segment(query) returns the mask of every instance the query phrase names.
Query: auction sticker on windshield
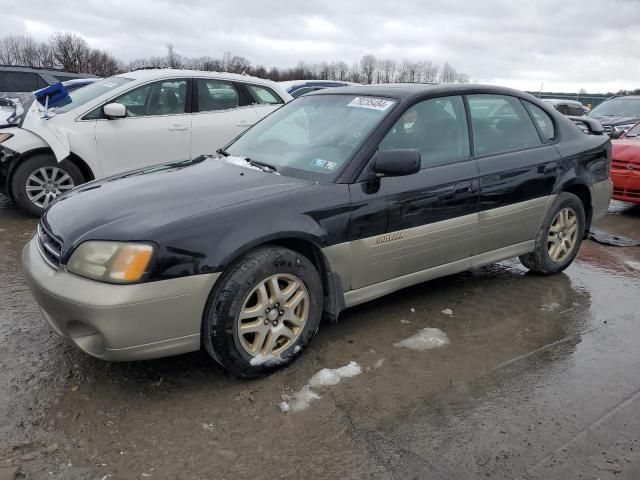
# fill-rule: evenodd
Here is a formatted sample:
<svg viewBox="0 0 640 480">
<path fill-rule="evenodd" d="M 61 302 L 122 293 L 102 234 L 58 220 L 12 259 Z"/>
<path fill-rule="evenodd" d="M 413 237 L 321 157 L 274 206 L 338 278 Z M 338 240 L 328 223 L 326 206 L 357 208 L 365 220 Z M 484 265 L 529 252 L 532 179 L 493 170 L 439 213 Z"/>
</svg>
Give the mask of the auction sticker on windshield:
<svg viewBox="0 0 640 480">
<path fill-rule="evenodd" d="M 386 110 L 394 104 L 394 101 L 382 98 L 374 97 L 356 97 L 346 105 L 346 106 L 365 108 L 383 111 Z"/>
</svg>

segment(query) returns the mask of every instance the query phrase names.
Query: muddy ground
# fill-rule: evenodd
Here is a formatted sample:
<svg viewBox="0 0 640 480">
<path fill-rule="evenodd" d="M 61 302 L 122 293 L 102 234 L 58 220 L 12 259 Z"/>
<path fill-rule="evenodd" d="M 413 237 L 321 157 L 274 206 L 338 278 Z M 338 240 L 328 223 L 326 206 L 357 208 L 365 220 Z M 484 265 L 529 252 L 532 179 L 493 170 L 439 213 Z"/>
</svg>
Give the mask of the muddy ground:
<svg viewBox="0 0 640 480">
<path fill-rule="evenodd" d="M 37 225 L 0 199 L 0 478 L 69 479 L 301 479 L 471 479 L 475 478 L 576 479 L 640 479 L 640 270 L 640 247 L 613 247 L 586 240 L 576 261 L 564 274 L 548 277 L 528 275 L 516 260 L 422 284 L 344 313 L 337 324 L 324 323 L 313 342 L 296 363 L 267 379 L 244 382 L 225 373 L 203 353 L 136 363 L 107 363 L 90 358 L 54 335 L 44 323 L 21 274 L 19 254 Z M 317 389 L 318 398 L 304 411 L 283 414 L 278 406 L 283 396 L 299 390 L 320 368 L 342 366 L 356 360 L 364 372 L 336 385 Z M 640 208 L 615 202 L 599 227 L 640 239 Z M 428 326 L 445 331 L 451 343 L 435 350 L 413 351 L 392 346 Z"/>
</svg>

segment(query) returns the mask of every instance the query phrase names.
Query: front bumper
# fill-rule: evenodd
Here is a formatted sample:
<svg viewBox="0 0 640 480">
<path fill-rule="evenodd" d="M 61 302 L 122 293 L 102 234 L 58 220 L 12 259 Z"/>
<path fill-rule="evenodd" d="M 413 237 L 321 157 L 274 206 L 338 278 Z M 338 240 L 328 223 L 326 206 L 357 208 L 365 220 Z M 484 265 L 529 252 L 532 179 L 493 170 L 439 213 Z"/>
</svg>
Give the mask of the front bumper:
<svg viewBox="0 0 640 480">
<path fill-rule="evenodd" d="M 613 183 L 613 198 L 622 201 L 640 203 L 640 165 L 631 164 L 636 168 L 630 169 L 626 167 L 620 168 L 612 167 L 610 175 Z"/>
<path fill-rule="evenodd" d="M 105 360 L 120 361 L 140 360 L 167 356 L 199 350 L 200 346 L 200 333 L 202 317 L 209 293 L 220 274 L 216 273 L 191 276 L 155 282 L 129 285 L 112 285 L 85 279 L 69 273 L 63 269 L 55 270 L 44 261 L 39 252 L 34 238 L 26 246 L 22 255 L 23 267 L 32 293 L 40 307 L 46 321 L 56 333 L 70 339 L 86 353 Z"/>
</svg>

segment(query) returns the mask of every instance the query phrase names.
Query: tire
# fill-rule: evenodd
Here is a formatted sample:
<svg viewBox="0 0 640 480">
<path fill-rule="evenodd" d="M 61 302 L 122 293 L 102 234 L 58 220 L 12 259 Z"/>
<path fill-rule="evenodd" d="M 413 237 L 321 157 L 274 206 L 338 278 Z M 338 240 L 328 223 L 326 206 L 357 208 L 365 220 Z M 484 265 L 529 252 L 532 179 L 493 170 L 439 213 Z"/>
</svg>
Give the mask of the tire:
<svg viewBox="0 0 640 480">
<path fill-rule="evenodd" d="M 323 309 L 323 288 L 320 276 L 313 264 L 304 256 L 292 250 L 276 246 L 265 246 L 250 252 L 235 263 L 219 280 L 210 294 L 204 314 L 202 332 L 203 343 L 208 353 L 224 368 L 243 378 L 258 378 L 269 374 L 294 360 L 309 342 L 318 329 Z M 279 296 L 274 295 L 273 278 L 278 285 L 276 292 L 281 292 Z M 299 322 L 302 317 L 306 317 L 305 322 Z M 246 318 L 240 320 L 241 312 Z M 245 330 L 241 333 L 241 324 Z"/>
<path fill-rule="evenodd" d="M 522 264 L 533 272 L 541 274 L 553 274 L 565 270 L 574 260 L 578 252 L 584 237 L 586 218 L 584 206 L 581 200 L 574 194 L 563 192 L 557 198 L 548 212 L 536 238 L 534 251 L 526 255 L 519 257 Z M 564 218 L 559 216 L 561 212 L 568 212 Z M 575 230 L 572 228 L 575 223 Z"/>
<path fill-rule="evenodd" d="M 12 196 L 16 204 L 24 211 L 35 216 L 40 216 L 53 199 L 85 181 L 84 177 L 78 167 L 68 160 L 58 163 L 53 155 L 45 154 L 38 154 L 19 162 L 12 175 L 10 183 Z M 51 181 L 49 194 L 46 189 L 36 190 L 41 184 L 31 179 L 35 178 L 39 181 L 47 179 Z M 34 201 L 41 192 L 43 196 Z M 62 183 L 53 183 L 62 181 Z"/>
</svg>

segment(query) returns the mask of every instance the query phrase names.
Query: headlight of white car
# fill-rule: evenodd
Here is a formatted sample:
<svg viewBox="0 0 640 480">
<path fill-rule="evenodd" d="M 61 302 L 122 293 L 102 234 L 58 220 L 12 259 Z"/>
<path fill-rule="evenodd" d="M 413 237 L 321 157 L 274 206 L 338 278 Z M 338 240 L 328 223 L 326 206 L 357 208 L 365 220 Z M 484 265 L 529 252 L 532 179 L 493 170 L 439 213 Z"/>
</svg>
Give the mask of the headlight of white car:
<svg viewBox="0 0 640 480">
<path fill-rule="evenodd" d="M 101 241 L 87 241 L 79 246 L 73 253 L 67 265 L 67 270 L 72 273 L 98 281 L 123 284 L 138 282 L 147 270 L 153 254 L 154 249 L 151 245 L 142 243 L 132 243 Z"/>
<path fill-rule="evenodd" d="M 9 133 L 0 133 L 0 143 L 2 143 L 7 140 L 13 137 L 13 134 Z"/>
</svg>

